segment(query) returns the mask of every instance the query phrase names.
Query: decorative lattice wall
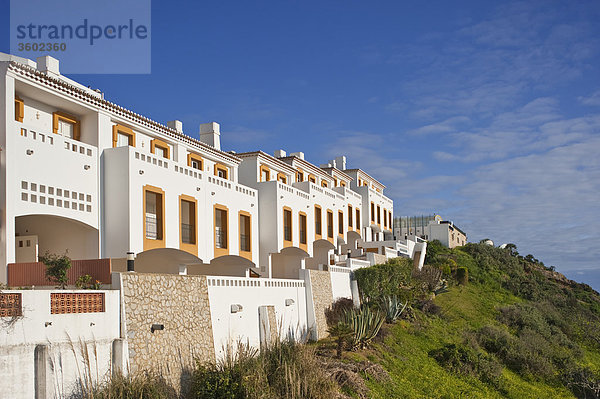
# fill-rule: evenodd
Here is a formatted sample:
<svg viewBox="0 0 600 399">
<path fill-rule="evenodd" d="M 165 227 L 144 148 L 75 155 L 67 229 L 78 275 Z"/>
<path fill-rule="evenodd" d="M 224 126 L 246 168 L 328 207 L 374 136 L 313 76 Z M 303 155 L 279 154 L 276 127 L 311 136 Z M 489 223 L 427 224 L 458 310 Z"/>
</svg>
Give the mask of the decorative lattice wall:
<svg viewBox="0 0 600 399">
<path fill-rule="evenodd" d="M 14 317 L 22 315 L 22 299 L 20 293 L 0 293 L 0 317 Z"/>
<path fill-rule="evenodd" d="M 105 298 L 104 293 L 51 293 L 51 314 L 87 313 L 104 312 L 105 310 Z"/>
</svg>

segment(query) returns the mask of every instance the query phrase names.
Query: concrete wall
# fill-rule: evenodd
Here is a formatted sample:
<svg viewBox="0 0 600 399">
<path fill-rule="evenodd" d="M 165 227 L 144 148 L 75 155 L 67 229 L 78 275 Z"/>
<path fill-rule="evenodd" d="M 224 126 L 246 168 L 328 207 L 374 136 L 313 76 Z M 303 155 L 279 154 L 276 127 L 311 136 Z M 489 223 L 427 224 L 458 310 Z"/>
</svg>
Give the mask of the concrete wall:
<svg viewBox="0 0 600 399">
<path fill-rule="evenodd" d="M 341 298 L 352 298 L 351 285 L 350 283 L 351 279 L 351 269 L 344 267 L 329 266 L 329 272 L 331 281 L 332 295 L 334 302 Z"/>
<path fill-rule="evenodd" d="M 129 362 L 132 371 L 147 370 L 159 373 L 175 386 L 180 386 L 181 380 L 186 378 L 186 371 L 193 366 L 196 359 L 202 361 L 213 361 L 215 357 L 207 281 L 206 276 L 188 276 L 132 273 L 113 273 L 113 286 L 120 287 L 122 298 L 122 317 L 121 322 L 122 334 L 127 338 L 129 351 Z M 154 324 L 163 325 L 164 329 L 151 332 Z"/>
<path fill-rule="evenodd" d="M 110 371 L 113 342 L 119 339 L 119 291 L 93 291 L 29 290 L 23 291 L 9 290 L 2 293 L 20 293 L 22 300 L 22 317 L 3 317 L 0 322 L 0 376 L 0 396 L 15 398 L 33 398 L 36 388 L 35 373 L 43 370 L 46 375 L 45 379 L 37 381 L 41 397 L 60 398 L 68 396 L 78 385 L 78 380 L 88 374 L 96 381 L 97 376 L 101 379 Z M 105 296 L 105 311 L 96 313 L 50 314 L 50 294 L 67 292 L 96 293 L 102 292 Z M 42 361 L 35 365 L 36 347 L 42 348 L 46 355 Z M 85 361 L 83 355 L 87 347 L 89 362 Z"/>
<path fill-rule="evenodd" d="M 258 348 L 261 342 L 259 308 L 272 305 L 274 313 L 269 322 L 270 329 L 275 331 L 280 338 L 287 338 L 302 339 L 307 331 L 307 320 L 305 282 L 301 280 L 242 278 L 208 276 L 207 280 L 214 340 L 214 349 L 218 357 L 222 356 L 226 348 L 240 341 Z M 231 308 L 235 305 L 241 305 L 241 310 Z"/>
</svg>

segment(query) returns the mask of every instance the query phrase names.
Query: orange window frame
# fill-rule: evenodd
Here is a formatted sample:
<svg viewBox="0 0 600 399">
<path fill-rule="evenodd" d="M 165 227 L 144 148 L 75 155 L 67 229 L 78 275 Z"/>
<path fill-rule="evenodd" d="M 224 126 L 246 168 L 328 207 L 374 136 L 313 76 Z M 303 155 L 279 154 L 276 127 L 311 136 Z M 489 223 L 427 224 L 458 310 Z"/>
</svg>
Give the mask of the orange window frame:
<svg viewBox="0 0 600 399">
<path fill-rule="evenodd" d="M 380 205 L 377 205 L 377 223 L 380 227 L 381 223 L 381 210 Z"/>
<path fill-rule="evenodd" d="M 334 232 L 334 228 L 333 223 L 334 223 L 333 218 L 333 211 L 328 209 L 327 212 L 327 237 L 329 241 L 333 243 Z"/>
<path fill-rule="evenodd" d="M 239 211 L 238 215 L 239 231 L 239 255 L 251 261 L 252 261 L 252 216 L 249 212 L 245 211 Z M 242 223 L 241 224 L 242 217 L 248 217 L 248 232 L 249 250 L 247 251 L 242 249 L 242 236 L 241 238 L 242 233 L 241 229 Z"/>
<path fill-rule="evenodd" d="M 322 219 L 322 210 L 321 206 L 315 204 L 314 209 L 315 229 L 315 234 L 316 238 L 321 238 L 322 236 L 322 230 L 323 226 Z M 317 229 L 317 220 L 319 221 L 318 225 L 319 229 Z"/>
<path fill-rule="evenodd" d="M 353 207 L 350 205 L 348 205 L 348 225 L 349 231 L 353 226 L 353 219 L 352 221 L 353 213 Z"/>
<path fill-rule="evenodd" d="M 287 184 L 287 176 L 284 174 L 280 172 L 277 175 L 277 180 L 285 184 Z"/>
<path fill-rule="evenodd" d="M 192 254 L 197 256 L 198 252 L 198 222 L 197 224 L 198 216 L 198 211 L 197 200 L 193 197 L 185 195 L 179 195 L 179 217 L 180 249 L 184 251 Z M 187 243 L 183 242 L 183 229 L 182 220 L 183 212 L 182 210 L 184 201 L 191 203 L 193 206 L 193 214 L 191 214 L 193 222 L 193 231 L 194 243 Z"/>
<path fill-rule="evenodd" d="M 360 209 L 358 208 L 356 208 L 356 225 L 355 227 L 357 231 L 360 231 L 361 227 L 360 213 Z"/>
<path fill-rule="evenodd" d="M 316 177 L 314 175 L 310 174 L 309 173 L 308 180 L 308 181 L 314 184 L 316 184 Z"/>
<path fill-rule="evenodd" d="M 224 172 L 225 176 L 224 178 L 227 179 L 229 179 L 229 169 L 224 165 L 219 163 L 215 163 L 214 168 L 214 175 L 218 177 L 218 172 L 220 171 Z"/>
<path fill-rule="evenodd" d="M 15 121 L 22 122 L 23 122 L 24 116 L 24 101 L 18 97 L 15 96 L 14 102 L 15 110 Z"/>
<path fill-rule="evenodd" d="M 204 166 L 204 162 L 202 157 L 194 153 L 188 153 L 187 159 L 187 163 L 189 167 L 192 167 L 192 162 L 194 161 L 198 163 L 200 167 L 199 166 L 198 170 L 203 171 Z"/>
<path fill-rule="evenodd" d="M 343 211 L 338 211 L 338 235 L 343 237 L 344 233 L 344 216 Z"/>
<path fill-rule="evenodd" d="M 308 240 L 307 233 L 307 223 L 308 219 L 306 213 L 304 212 L 299 212 L 298 218 L 299 228 L 299 247 L 305 250 L 306 252 L 307 248 L 307 244 Z M 302 242 L 302 232 L 304 232 L 304 242 Z"/>
<path fill-rule="evenodd" d="M 58 134 L 59 125 L 59 121 L 62 121 L 73 124 L 73 139 L 79 141 L 80 139 L 80 121 L 75 117 L 69 114 L 59 111 L 53 112 L 53 133 Z"/>
<path fill-rule="evenodd" d="M 170 152 L 170 148 L 167 143 L 159 139 L 156 138 L 151 140 L 151 153 L 155 155 L 155 149 L 158 148 L 165 150 L 167 160 L 168 158 L 169 160 L 171 155 Z"/>
<path fill-rule="evenodd" d="M 289 247 L 293 245 L 293 213 L 291 208 L 286 206 L 287 207 L 283 207 L 283 237 L 284 247 Z M 287 212 L 289 212 L 289 232 L 290 238 L 288 241 L 286 238 L 286 231 L 285 227 L 286 227 Z"/>
<path fill-rule="evenodd" d="M 270 181 L 271 172 L 269 167 L 265 165 L 261 165 L 260 168 L 260 172 L 259 181 L 261 182 L 266 181 Z M 263 180 L 263 173 L 266 173 L 268 178 L 267 180 Z"/>
<path fill-rule="evenodd" d="M 165 239 L 166 235 L 165 224 L 165 192 L 161 188 L 149 185 L 145 185 L 143 188 L 143 199 L 142 197 L 143 205 L 143 216 L 142 220 L 143 226 L 143 243 L 144 251 L 147 250 L 165 247 Z M 157 209 L 160 213 L 160 225 L 161 239 L 151 239 L 147 238 L 146 223 L 146 192 L 151 192 L 160 195 L 161 201 L 160 205 L 157 204 Z"/>
<path fill-rule="evenodd" d="M 229 237 L 230 239 L 229 230 L 229 210 L 226 206 L 219 204 L 215 204 L 213 207 L 213 214 L 214 246 L 214 258 L 230 254 L 229 253 Z M 221 211 L 225 212 L 225 230 L 226 238 L 225 242 L 226 248 L 221 248 L 217 247 L 217 221 L 216 214 L 217 216 L 217 211 Z"/>
<path fill-rule="evenodd" d="M 375 207 L 374 202 L 371 202 L 371 222 L 374 223 L 375 223 L 376 218 L 375 217 Z"/>
<path fill-rule="evenodd" d="M 299 170 L 298 170 L 296 174 L 297 182 L 303 182 L 304 180 L 304 175 L 303 171 Z"/>
<path fill-rule="evenodd" d="M 113 125 L 112 132 L 113 147 L 114 149 L 117 145 L 118 139 L 118 134 L 120 133 L 128 136 L 129 147 L 130 146 L 135 147 L 136 145 L 136 138 L 135 134 L 132 129 L 129 128 L 125 126 L 118 124 L 115 125 Z"/>
</svg>

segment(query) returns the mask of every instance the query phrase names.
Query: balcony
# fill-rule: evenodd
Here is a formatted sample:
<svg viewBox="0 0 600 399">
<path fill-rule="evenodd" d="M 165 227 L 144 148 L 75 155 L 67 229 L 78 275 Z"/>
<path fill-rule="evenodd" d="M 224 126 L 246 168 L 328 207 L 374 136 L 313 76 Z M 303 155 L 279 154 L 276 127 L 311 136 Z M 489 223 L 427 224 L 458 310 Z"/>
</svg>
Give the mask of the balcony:
<svg viewBox="0 0 600 399">
<path fill-rule="evenodd" d="M 30 263 L 12 263 L 7 265 L 7 285 L 10 287 L 51 286 L 56 285 L 50 282 L 46 276 L 46 266 L 41 262 L 32 262 Z M 111 284 L 111 275 L 112 267 L 110 259 L 93 259 L 89 260 L 73 260 L 71 267 L 67 273 L 68 281 L 67 285 L 75 285 L 75 283 L 80 276 L 89 275 L 92 277 L 92 282 L 99 281 L 102 285 Z"/>
</svg>

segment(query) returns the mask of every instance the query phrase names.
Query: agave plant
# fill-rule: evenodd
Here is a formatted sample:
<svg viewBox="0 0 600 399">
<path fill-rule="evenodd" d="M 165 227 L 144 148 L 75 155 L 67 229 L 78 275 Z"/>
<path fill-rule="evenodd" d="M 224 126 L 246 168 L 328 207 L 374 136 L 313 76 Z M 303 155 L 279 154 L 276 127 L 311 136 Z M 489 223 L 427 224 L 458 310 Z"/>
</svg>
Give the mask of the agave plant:
<svg viewBox="0 0 600 399">
<path fill-rule="evenodd" d="M 379 312 L 371 310 L 369 307 L 364 306 L 359 309 L 352 309 L 345 312 L 344 317 L 344 322 L 352 328 L 353 336 L 350 341 L 352 350 L 366 347 L 377 335 L 384 321 L 384 317 Z"/>
<path fill-rule="evenodd" d="M 398 319 L 404 311 L 408 305 L 408 301 L 403 303 L 397 296 L 386 296 L 380 301 L 380 306 L 385 315 L 386 322 L 390 323 Z"/>
</svg>

